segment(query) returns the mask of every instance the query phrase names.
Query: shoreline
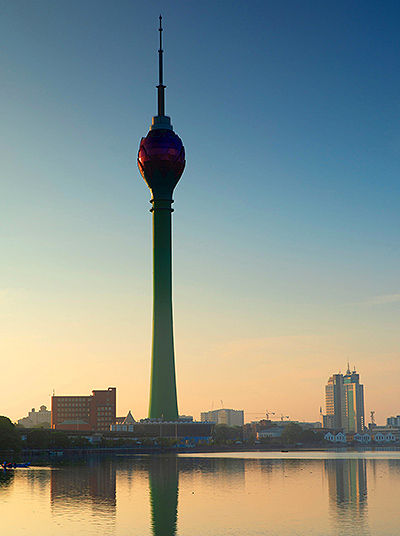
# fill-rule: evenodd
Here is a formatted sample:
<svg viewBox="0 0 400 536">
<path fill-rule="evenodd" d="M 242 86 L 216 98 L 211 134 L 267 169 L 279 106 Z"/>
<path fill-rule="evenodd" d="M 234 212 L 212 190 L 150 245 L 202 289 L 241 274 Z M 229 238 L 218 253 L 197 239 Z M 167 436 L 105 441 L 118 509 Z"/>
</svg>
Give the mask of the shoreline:
<svg viewBox="0 0 400 536">
<path fill-rule="evenodd" d="M 189 455 L 204 454 L 247 453 L 261 453 L 328 452 L 400 452 L 400 446 L 385 446 L 375 445 L 364 446 L 360 445 L 308 446 L 266 447 L 249 445 L 219 446 L 214 445 L 188 448 L 162 447 L 120 447 L 74 448 L 30 449 L 24 449 L 18 452 L 6 451 L 0 451 L 0 459 L 10 462 L 26 462 L 47 464 L 60 463 L 70 460 L 86 459 L 92 457 L 124 457 L 146 455 L 185 454 Z"/>
</svg>

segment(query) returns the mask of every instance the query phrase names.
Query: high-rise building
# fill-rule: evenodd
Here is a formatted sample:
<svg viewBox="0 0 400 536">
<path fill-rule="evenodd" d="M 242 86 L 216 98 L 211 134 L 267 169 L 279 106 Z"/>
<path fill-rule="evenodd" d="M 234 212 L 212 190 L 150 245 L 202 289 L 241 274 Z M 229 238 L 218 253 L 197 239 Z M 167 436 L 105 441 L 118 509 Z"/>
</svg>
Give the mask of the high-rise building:
<svg viewBox="0 0 400 536">
<path fill-rule="evenodd" d="M 323 423 L 324 427 L 338 430 L 342 430 L 348 433 L 358 433 L 363 431 L 365 425 L 364 416 L 364 390 L 363 385 L 359 383 L 359 375 L 356 370 L 350 371 L 349 365 L 346 374 L 333 374 L 329 379 L 325 388 L 325 393 L 326 413 L 323 417 Z"/>
<path fill-rule="evenodd" d="M 153 322 L 152 345 L 151 381 L 149 418 L 171 421 L 178 421 L 173 331 L 172 296 L 172 249 L 171 222 L 173 191 L 183 172 L 185 165 L 185 151 L 181 139 L 175 134 L 169 117 L 165 115 L 165 86 L 163 82 L 163 72 L 162 23 L 160 15 L 158 60 L 159 58 L 159 83 L 157 87 L 158 101 L 158 114 L 153 118 L 150 130 L 146 137 L 141 139 L 138 156 L 138 166 L 141 174 L 152 193 L 153 235 Z"/>
<path fill-rule="evenodd" d="M 219 409 L 201 413 L 201 422 L 209 422 L 219 424 L 225 424 L 229 426 L 244 426 L 244 410 L 224 409 Z"/>
<path fill-rule="evenodd" d="M 110 425 L 114 423 L 116 419 L 116 388 L 110 387 L 106 390 L 93 390 L 92 395 L 86 396 L 52 396 L 52 414 L 51 427 L 55 429 L 69 431 L 110 431 Z"/>
<path fill-rule="evenodd" d="M 363 431 L 365 426 L 364 405 L 364 389 L 363 385 L 359 383 L 359 376 L 355 369 L 351 372 L 349 366 L 346 373 L 343 377 L 343 389 L 344 393 L 343 400 L 342 422 L 344 431 L 349 432 L 358 433 Z"/>
<path fill-rule="evenodd" d="M 336 429 L 342 429 L 342 417 L 343 395 L 343 374 L 333 374 L 328 380 L 325 390 L 325 396 L 326 414 L 324 417 L 324 427 Z"/>
</svg>

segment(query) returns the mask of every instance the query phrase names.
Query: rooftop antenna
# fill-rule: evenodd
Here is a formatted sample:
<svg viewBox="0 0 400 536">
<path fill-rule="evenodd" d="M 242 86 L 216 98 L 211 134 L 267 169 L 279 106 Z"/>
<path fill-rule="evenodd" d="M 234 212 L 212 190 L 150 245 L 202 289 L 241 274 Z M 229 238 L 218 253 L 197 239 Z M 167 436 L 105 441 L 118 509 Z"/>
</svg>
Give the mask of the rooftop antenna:
<svg viewBox="0 0 400 536">
<path fill-rule="evenodd" d="M 157 87 L 158 93 L 158 116 L 165 116 L 165 87 L 166 87 L 163 83 L 163 57 L 162 38 L 162 34 L 163 30 L 162 25 L 162 16 L 160 13 L 159 19 L 160 23 L 159 30 L 159 48 L 158 52 L 159 58 L 159 83 Z"/>
<path fill-rule="evenodd" d="M 370 413 L 371 423 L 372 427 L 373 426 L 375 425 L 375 412 L 373 409 Z"/>
</svg>

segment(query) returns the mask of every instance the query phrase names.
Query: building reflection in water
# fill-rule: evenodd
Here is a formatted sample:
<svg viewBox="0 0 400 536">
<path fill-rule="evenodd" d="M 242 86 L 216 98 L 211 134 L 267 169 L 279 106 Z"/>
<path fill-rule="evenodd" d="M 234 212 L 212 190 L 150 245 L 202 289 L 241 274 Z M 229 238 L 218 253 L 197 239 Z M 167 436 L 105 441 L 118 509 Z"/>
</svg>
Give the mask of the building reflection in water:
<svg viewBox="0 0 400 536">
<path fill-rule="evenodd" d="M 0 488 L 2 491 L 12 483 L 14 477 L 14 473 L 13 471 L 0 469 Z"/>
<path fill-rule="evenodd" d="M 157 536 L 176 536 L 177 522 L 178 494 L 178 459 L 174 456 L 155 456 L 144 459 L 129 460 L 105 460 L 97 463 L 93 461 L 86 466 L 73 466 L 51 471 L 50 492 L 52 510 L 53 514 L 67 516 L 71 519 L 80 517 L 85 509 L 101 517 L 113 526 L 116 518 L 116 471 L 122 471 L 127 484 L 134 474 L 148 477 L 150 496 L 152 535 Z"/>
<path fill-rule="evenodd" d="M 51 470 L 50 491 L 51 504 L 53 513 L 57 513 L 59 507 L 60 511 L 65 512 L 66 508 L 73 510 L 75 506 L 80 509 L 88 507 L 97 513 L 103 513 L 111 518 L 115 517 L 116 503 L 116 471 L 114 463 L 110 461 L 97 462 L 93 460 L 86 466 L 73 466 L 59 470 L 55 469 Z"/>
<path fill-rule="evenodd" d="M 332 515 L 340 528 L 345 531 L 350 525 L 354 528 L 358 526 L 361 531 L 366 534 L 367 512 L 367 482 L 366 459 L 331 459 L 324 462 L 325 471 L 328 477 L 329 498 Z"/>
<path fill-rule="evenodd" d="M 116 477 L 118 472 L 118 485 L 120 497 L 119 520 L 124 512 L 134 512 L 136 528 L 148 526 L 149 520 L 144 514 L 146 506 L 150 506 L 152 536 L 173 536 L 177 535 L 179 482 L 184 493 L 183 502 L 188 514 L 188 490 L 196 490 L 196 498 L 191 502 L 193 510 L 185 519 L 197 524 L 201 522 L 197 508 L 204 509 L 207 505 L 207 490 L 214 494 L 216 489 L 231 490 L 235 501 L 240 496 L 239 508 L 250 491 L 252 503 L 260 496 L 259 508 L 265 507 L 264 497 L 274 498 L 277 493 L 286 494 L 302 484 L 303 477 L 312 484 L 313 474 L 319 472 L 322 461 L 328 484 L 330 517 L 337 535 L 367 535 L 369 531 L 367 521 L 367 475 L 365 459 L 334 459 L 313 461 L 289 460 L 257 460 L 205 458 L 185 458 L 168 455 L 151 456 L 98 461 L 93 460 L 84 466 L 73 466 L 50 470 L 50 496 L 53 515 L 62 516 L 77 525 L 83 518 L 90 519 L 95 513 L 96 522 L 101 524 L 108 535 L 116 532 Z M 242 521 L 229 512 L 229 521 L 240 525 Z M 257 493 L 261 487 L 266 495 Z M 149 503 L 146 495 L 146 489 L 149 489 Z M 293 515 L 301 515 L 294 508 Z M 258 523 L 263 527 L 263 521 L 260 517 Z M 216 517 L 213 523 L 220 523 Z M 257 473 L 263 478 L 258 480 Z"/>
</svg>

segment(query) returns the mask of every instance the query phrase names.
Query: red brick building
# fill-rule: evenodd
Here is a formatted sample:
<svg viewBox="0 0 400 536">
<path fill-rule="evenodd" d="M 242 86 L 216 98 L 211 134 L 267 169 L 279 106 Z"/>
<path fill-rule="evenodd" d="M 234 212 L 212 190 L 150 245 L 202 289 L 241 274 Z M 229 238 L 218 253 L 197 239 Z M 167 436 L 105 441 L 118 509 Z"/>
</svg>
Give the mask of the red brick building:
<svg viewBox="0 0 400 536">
<path fill-rule="evenodd" d="M 86 396 L 52 396 L 52 411 L 51 426 L 53 429 L 71 431 L 109 431 L 110 425 L 115 423 L 116 415 L 116 388 L 110 387 L 106 390 L 93 390 L 92 395 Z"/>
</svg>

